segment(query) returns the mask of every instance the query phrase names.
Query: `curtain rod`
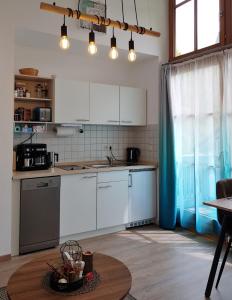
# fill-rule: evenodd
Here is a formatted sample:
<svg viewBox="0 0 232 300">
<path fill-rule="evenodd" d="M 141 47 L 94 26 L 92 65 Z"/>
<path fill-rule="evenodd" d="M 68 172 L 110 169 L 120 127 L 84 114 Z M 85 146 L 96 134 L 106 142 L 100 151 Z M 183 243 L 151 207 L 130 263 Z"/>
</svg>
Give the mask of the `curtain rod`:
<svg viewBox="0 0 232 300">
<path fill-rule="evenodd" d="M 202 57 L 207 56 L 210 54 L 218 53 L 223 52 L 226 50 L 231 49 L 232 49 L 232 43 L 227 45 L 222 46 L 214 47 L 216 48 L 206 50 L 200 53 L 196 53 L 188 56 L 188 57 L 183 58 L 174 60 L 167 63 L 162 64 L 162 66 L 169 65 L 175 65 L 180 63 L 189 62 L 194 59 Z"/>
</svg>

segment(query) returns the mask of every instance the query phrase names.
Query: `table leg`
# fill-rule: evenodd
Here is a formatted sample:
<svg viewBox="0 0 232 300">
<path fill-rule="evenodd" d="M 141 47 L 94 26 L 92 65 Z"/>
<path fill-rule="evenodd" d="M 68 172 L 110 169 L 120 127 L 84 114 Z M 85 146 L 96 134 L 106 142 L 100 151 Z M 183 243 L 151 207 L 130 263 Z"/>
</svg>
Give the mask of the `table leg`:
<svg viewBox="0 0 232 300">
<path fill-rule="evenodd" d="M 215 252 L 214 257 L 211 268 L 205 293 L 206 298 L 209 298 L 211 294 L 212 288 L 214 281 L 217 269 L 218 264 L 220 257 L 223 245 L 225 238 L 226 229 L 227 223 L 227 216 L 225 215 L 224 217 L 222 226 L 221 231 L 218 242 Z"/>
<path fill-rule="evenodd" d="M 231 247 L 232 242 L 232 238 L 231 237 L 227 246 L 227 247 L 223 260 L 219 273 L 218 278 L 216 284 L 216 286 L 215 286 L 217 290 L 221 277 L 221 276 L 223 272 L 227 258 Z"/>
</svg>

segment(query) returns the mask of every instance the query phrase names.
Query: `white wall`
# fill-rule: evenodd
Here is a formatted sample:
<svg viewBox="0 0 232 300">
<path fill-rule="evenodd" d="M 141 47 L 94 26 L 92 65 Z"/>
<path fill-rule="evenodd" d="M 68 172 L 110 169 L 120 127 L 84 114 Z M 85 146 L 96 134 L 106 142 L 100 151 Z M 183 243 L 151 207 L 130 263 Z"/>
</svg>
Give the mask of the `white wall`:
<svg viewBox="0 0 232 300">
<path fill-rule="evenodd" d="M 13 107 L 13 44 L 14 40 L 13 35 L 13 25 L 11 17 L 11 1 L 4 3 L 4 10 L 0 8 L 0 36 L 5 39 L 0 44 L 0 111 L 0 143 L 1 147 L 0 154 L 0 256 L 10 254 L 11 244 L 11 191 L 12 163 L 13 127 L 13 117 L 12 115 Z"/>
<path fill-rule="evenodd" d="M 139 52 L 154 55 L 160 57 L 160 61 L 164 61 L 167 59 L 168 47 L 168 0 L 137 0 L 137 6 L 139 22 L 140 25 L 148 28 L 152 27 L 154 31 L 161 31 L 161 38 L 156 38 L 134 34 L 136 48 Z M 45 33 L 49 33 L 58 36 L 60 35 L 60 27 L 62 24 L 63 20 L 62 16 L 39 10 L 41 0 L 23 0 L 17 1 L 15 0 L 14 14 L 16 29 L 28 29 Z M 72 19 L 68 19 L 67 23 L 70 37 L 77 40 L 87 41 L 88 37 L 88 31 L 78 28 L 77 21 Z M 108 17 L 118 20 L 122 20 L 121 5 L 121 0 L 107 0 L 108 12 Z M 125 12 L 125 19 L 128 23 L 135 24 L 134 1 L 132 0 L 124 0 Z M 128 49 L 128 41 L 130 37 L 130 33 L 116 30 L 116 32 L 118 47 L 122 49 Z M 97 34 L 97 40 L 100 45 L 109 45 L 110 38 L 112 34 L 112 29 L 109 28 L 107 35 L 101 34 Z M 76 0 L 60 0 L 55 3 L 60 6 L 76 9 L 78 1 Z M 52 3 L 52 1 L 44 1 L 45 2 Z"/>
</svg>

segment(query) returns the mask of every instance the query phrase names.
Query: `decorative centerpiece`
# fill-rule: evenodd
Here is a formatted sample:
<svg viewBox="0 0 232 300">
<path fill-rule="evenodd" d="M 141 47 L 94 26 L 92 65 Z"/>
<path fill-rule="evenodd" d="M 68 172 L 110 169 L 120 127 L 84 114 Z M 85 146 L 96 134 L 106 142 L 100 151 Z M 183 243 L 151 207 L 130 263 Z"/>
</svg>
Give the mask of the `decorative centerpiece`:
<svg viewBox="0 0 232 300">
<path fill-rule="evenodd" d="M 92 260 L 93 254 L 89 251 L 82 253 L 82 248 L 77 241 L 72 241 L 68 241 L 61 245 L 60 250 L 61 258 L 60 262 L 54 265 L 47 263 L 51 270 L 47 275 L 49 283 L 51 289 L 57 292 L 64 292 L 68 293 L 79 290 L 81 291 L 78 293 L 85 293 L 94 289 L 100 281 L 100 277 L 95 270 L 93 272 L 93 267 L 91 263 L 89 263 L 90 257 Z M 87 262 L 88 267 L 85 273 L 84 272 L 86 256 L 84 253 L 87 253 Z"/>
</svg>

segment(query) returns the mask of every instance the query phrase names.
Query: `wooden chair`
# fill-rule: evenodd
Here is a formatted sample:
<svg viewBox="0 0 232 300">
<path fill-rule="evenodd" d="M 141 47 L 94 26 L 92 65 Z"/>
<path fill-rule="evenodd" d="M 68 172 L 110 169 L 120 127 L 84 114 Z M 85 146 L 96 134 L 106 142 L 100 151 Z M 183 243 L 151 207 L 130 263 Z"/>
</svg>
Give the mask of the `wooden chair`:
<svg viewBox="0 0 232 300">
<path fill-rule="evenodd" d="M 228 179 L 224 180 L 221 180 L 217 182 L 216 187 L 216 193 L 217 199 L 223 198 L 227 198 L 232 197 L 232 179 Z M 216 287 L 217 289 L 222 275 L 227 258 L 231 247 L 232 241 L 232 223 L 231 221 L 231 226 L 228 226 L 231 228 L 227 231 L 228 239 L 228 244 L 225 253 L 222 263 L 219 273 L 218 278 L 216 283 Z M 225 212 L 224 212 L 220 210 L 217 211 L 219 223 L 222 225 L 223 220 Z"/>
</svg>

